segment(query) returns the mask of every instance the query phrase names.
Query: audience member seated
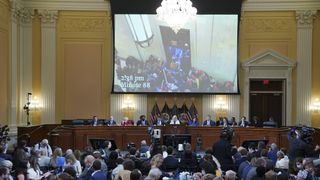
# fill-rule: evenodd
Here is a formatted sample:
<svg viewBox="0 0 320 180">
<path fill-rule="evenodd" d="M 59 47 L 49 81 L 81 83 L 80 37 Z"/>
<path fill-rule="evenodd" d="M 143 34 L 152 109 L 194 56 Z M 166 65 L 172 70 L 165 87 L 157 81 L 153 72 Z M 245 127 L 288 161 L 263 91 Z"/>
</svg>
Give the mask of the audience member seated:
<svg viewBox="0 0 320 180">
<path fill-rule="evenodd" d="M 105 172 L 104 173 L 101 169 L 102 165 L 101 167 L 101 161 L 99 160 L 95 160 L 93 163 L 92 167 L 93 171 L 92 175 L 91 175 L 89 180 L 106 180 L 107 178 Z"/>
<path fill-rule="evenodd" d="M 243 117 L 242 115 L 241 119 L 238 124 L 239 127 L 248 127 L 249 125 L 249 123 L 244 115 Z"/>
<path fill-rule="evenodd" d="M 52 153 L 52 150 L 47 139 L 43 139 L 40 143 L 38 143 L 34 146 L 34 150 L 37 151 L 41 151 L 46 155 L 44 156 L 51 157 Z"/>
<path fill-rule="evenodd" d="M 39 177 L 41 177 L 42 171 L 41 173 L 40 168 L 38 164 L 38 158 L 34 156 L 31 156 L 29 161 L 29 165 L 30 165 L 28 169 L 27 170 L 28 174 L 28 178 L 32 180 L 42 179 Z"/>
<path fill-rule="evenodd" d="M 119 171 L 120 172 L 116 175 L 115 180 L 128 180 L 130 179 L 130 175 L 133 169 L 134 171 L 135 167 L 135 163 L 130 159 L 126 159 L 125 161 L 124 159 L 123 166 L 124 169 Z"/>
<path fill-rule="evenodd" d="M 117 125 L 116 121 L 115 121 L 113 116 L 110 116 L 110 119 L 105 121 L 105 125 L 109 126 L 113 126 Z"/>
<path fill-rule="evenodd" d="M 128 117 L 124 117 L 124 118 L 121 122 L 121 126 L 133 126 L 134 125 L 134 121 L 133 120 L 129 120 L 129 118 Z"/>
<path fill-rule="evenodd" d="M 119 173 L 120 171 L 124 170 L 124 168 L 123 164 L 124 160 L 123 159 L 119 157 L 120 158 L 117 158 L 116 162 L 117 164 L 116 168 L 113 169 L 111 175 L 111 179 L 115 179 L 115 178 Z"/>
<path fill-rule="evenodd" d="M 277 127 L 277 123 L 275 122 L 273 117 L 270 117 L 268 120 L 268 121 L 263 122 L 263 128 L 276 128 Z"/>
<path fill-rule="evenodd" d="M 84 160 L 85 166 L 83 170 L 78 179 L 81 180 L 86 180 L 90 179 L 91 176 L 94 171 L 93 166 L 92 168 L 93 164 L 94 160 L 95 162 L 95 158 L 91 155 L 87 155 Z"/>
<path fill-rule="evenodd" d="M 162 169 L 166 172 L 172 172 L 178 169 L 179 163 L 178 159 L 176 159 L 173 155 L 173 150 L 174 150 L 172 146 L 169 146 L 167 149 L 168 156 L 165 158 L 164 159 L 162 165 Z"/>
<path fill-rule="evenodd" d="M 81 161 L 78 161 L 75 157 L 73 153 L 71 154 L 69 154 L 65 156 L 65 160 L 66 162 L 65 166 L 67 167 L 69 166 L 74 168 L 76 172 L 76 176 L 79 177 L 82 172 L 82 168 L 80 162 Z"/>
<path fill-rule="evenodd" d="M 198 123 L 197 117 L 193 117 L 192 120 L 191 119 L 188 123 L 188 126 L 193 127 L 198 127 L 199 125 L 199 121 Z"/>
<path fill-rule="evenodd" d="M 139 120 L 137 122 L 137 126 L 149 126 L 149 122 L 146 120 L 146 116 L 145 115 L 141 115 Z"/>
<path fill-rule="evenodd" d="M 180 125 L 180 121 L 178 119 L 176 115 L 173 115 L 173 116 L 170 122 L 170 125 Z"/>
<path fill-rule="evenodd" d="M 27 152 L 26 145 L 26 141 L 24 140 L 22 140 L 18 142 L 18 145 L 13 154 L 13 165 L 15 169 L 22 169 L 27 170 L 27 166 L 29 159 L 29 154 Z"/>
<path fill-rule="evenodd" d="M 6 145 L 0 145 L 0 158 L 6 160 L 12 161 L 12 156 L 11 155 L 6 153 Z"/>
<path fill-rule="evenodd" d="M 215 121 L 211 120 L 211 116 L 209 115 L 208 114 L 203 122 L 202 126 L 210 126 L 208 127 L 212 126 L 210 127 L 216 126 L 216 125 Z"/>
<path fill-rule="evenodd" d="M 130 176 L 130 180 L 140 180 L 142 175 L 139 169 L 135 169 L 131 172 Z"/>
<path fill-rule="evenodd" d="M 285 157 L 285 155 L 282 151 L 278 151 L 277 154 L 277 161 L 275 167 L 275 168 L 280 169 L 288 170 L 289 168 L 289 161 L 288 157 Z"/>
</svg>

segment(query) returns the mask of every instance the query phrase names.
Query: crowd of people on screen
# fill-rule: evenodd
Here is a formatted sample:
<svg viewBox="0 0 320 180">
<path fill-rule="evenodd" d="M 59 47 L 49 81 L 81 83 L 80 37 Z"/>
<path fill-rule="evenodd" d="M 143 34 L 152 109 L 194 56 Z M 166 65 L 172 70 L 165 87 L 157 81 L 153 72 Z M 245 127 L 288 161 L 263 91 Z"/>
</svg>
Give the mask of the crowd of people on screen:
<svg viewBox="0 0 320 180">
<path fill-rule="evenodd" d="M 227 117 L 219 117 L 218 121 L 212 120 L 211 115 L 207 115 L 201 124 L 196 116 L 188 118 L 187 114 L 181 114 L 178 119 L 178 115 L 173 115 L 171 119 L 166 113 L 162 115 L 154 116 L 153 120 L 147 120 L 145 115 L 141 115 L 139 119 L 135 122 L 127 117 L 124 117 L 122 121 L 118 125 L 113 116 L 106 120 L 98 120 L 97 116 L 94 116 L 91 124 L 94 126 L 101 125 L 114 126 L 119 125 L 124 126 L 149 126 L 178 125 L 185 125 L 193 127 L 203 126 L 210 127 L 220 126 L 221 127 L 263 127 L 267 128 L 278 127 L 277 123 L 272 116 L 268 120 L 264 121 L 259 120 L 257 116 L 254 116 L 251 121 L 247 120 L 245 116 L 243 116 L 237 121 L 235 117 L 231 117 L 229 120 Z"/>
<path fill-rule="evenodd" d="M 193 151 L 190 143 L 180 144 L 175 147 L 162 145 L 158 143 L 152 144 L 148 144 L 146 140 L 142 140 L 140 145 L 129 143 L 126 150 L 115 149 L 110 141 L 105 141 L 96 150 L 89 146 L 82 150 L 74 149 L 68 149 L 65 151 L 58 147 L 51 147 L 47 139 L 44 139 L 40 142 L 31 146 L 27 146 L 26 140 L 20 140 L 12 155 L 6 152 L 6 146 L 0 145 L 0 179 L 17 179 L 21 180 L 26 179 L 71 180 L 113 180 L 146 180 L 169 179 L 222 180 L 220 179 L 231 180 L 237 179 L 248 180 L 268 180 L 283 179 L 312 180 L 320 179 L 320 161 L 319 157 L 320 149 L 318 145 L 314 144 L 313 138 L 314 129 L 306 127 L 292 128 L 288 134 L 289 149 L 279 147 L 274 143 L 267 144 L 263 141 L 250 144 L 246 147 L 237 147 L 231 144 L 233 138 L 235 134 L 232 127 L 222 127 L 220 134 L 220 140 L 213 142 L 213 147 L 201 153 Z"/>
</svg>

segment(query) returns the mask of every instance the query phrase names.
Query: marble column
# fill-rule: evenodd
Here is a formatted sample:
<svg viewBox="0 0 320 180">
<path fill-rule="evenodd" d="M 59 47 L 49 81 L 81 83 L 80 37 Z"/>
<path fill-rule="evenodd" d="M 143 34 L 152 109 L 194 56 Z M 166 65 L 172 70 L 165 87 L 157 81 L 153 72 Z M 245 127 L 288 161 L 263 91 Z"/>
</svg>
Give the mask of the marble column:
<svg viewBox="0 0 320 180">
<path fill-rule="evenodd" d="M 311 124 L 311 116 L 309 108 L 311 101 L 312 76 L 312 36 L 313 20 L 317 11 L 305 10 L 307 11 L 296 11 L 297 29 L 297 106 L 296 123 L 305 125 L 310 126 Z"/>
<path fill-rule="evenodd" d="M 41 21 L 41 96 L 42 101 L 41 118 L 41 123 L 44 124 L 56 123 L 55 114 L 55 108 L 56 80 L 55 82 L 56 76 L 56 23 L 58 16 L 58 12 L 49 10 L 39 10 Z"/>
</svg>

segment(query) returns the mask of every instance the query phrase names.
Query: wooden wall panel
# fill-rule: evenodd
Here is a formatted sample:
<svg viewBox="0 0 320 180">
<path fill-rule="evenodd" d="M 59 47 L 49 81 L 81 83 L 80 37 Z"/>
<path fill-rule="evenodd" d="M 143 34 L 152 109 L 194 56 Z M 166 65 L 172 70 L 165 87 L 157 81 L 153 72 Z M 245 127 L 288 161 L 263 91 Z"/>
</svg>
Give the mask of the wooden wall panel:
<svg viewBox="0 0 320 180">
<path fill-rule="evenodd" d="M 101 105 L 103 104 L 103 98 L 101 97 L 104 92 L 102 92 L 102 58 L 103 44 L 78 44 L 68 43 L 64 45 L 64 92 L 65 96 L 63 104 L 64 104 L 64 118 L 68 119 L 83 118 L 89 118 L 93 115 L 97 115 L 99 116 L 103 115 L 103 110 Z"/>
<path fill-rule="evenodd" d="M 109 115 L 110 99 L 110 95 L 112 83 L 112 48 L 111 19 L 106 12 L 74 11 L 60 11 L 57 27 L 57 77 L 56 116 L 59 123 L 61 119 L 84 118 L 89 118 L 93 115 L 97 115 L 101 118 L 105 118 Z"/>
</svg>

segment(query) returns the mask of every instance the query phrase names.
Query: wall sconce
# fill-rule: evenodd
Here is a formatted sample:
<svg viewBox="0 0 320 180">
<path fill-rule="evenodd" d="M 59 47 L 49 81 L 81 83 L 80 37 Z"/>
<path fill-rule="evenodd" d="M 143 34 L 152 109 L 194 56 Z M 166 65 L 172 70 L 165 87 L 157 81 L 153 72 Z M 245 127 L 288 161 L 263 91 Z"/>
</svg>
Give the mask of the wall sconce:
<svg viewBox="0 0 320 180">
<path fill-rule="evenodd" d="M 135 105 L 131 99 L 132 98 L 128 97 L 124 100 L 122 107 L 123 110 L 130 111 L 134 111 L 135 107 Z"/>
<path fill-rule="evenodd" d="M 320 111 L 320 102 L 319 98 L 316 98 L 315 100 L 310 107 L 310 109 L 312 112 L 319 113 Z"/>
<path fill-rule="evenodd" d="M 30 112 L 33 111 L 37 111 L 42 107 L 40 103 L 40 101 L 37 96 L 32 97 L 32 93 L 27 93 L 27 101 L 25 105 L 24 104 L 23 109 L 26 113 L 27 117 L 27 125 L 29 126 L 31 124 L 30 117 Z"/>
<path fill-rule="evenodd" d="M 222 97 L 219 97 L 215 103 L 214 104 L 214 109 L 218 111 L 226 111 L 228 108 L 225 101 L 224 101 Z"/>
</svg>

